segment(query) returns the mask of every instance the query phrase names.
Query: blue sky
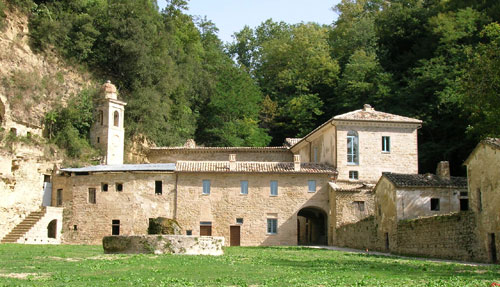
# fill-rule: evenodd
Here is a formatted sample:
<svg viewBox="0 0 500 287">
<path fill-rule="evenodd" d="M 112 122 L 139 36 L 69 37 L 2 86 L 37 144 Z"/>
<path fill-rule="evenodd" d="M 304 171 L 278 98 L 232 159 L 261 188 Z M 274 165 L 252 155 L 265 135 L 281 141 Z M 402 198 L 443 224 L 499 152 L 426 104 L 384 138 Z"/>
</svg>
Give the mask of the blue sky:
<svg viewBox="0 0 500 287">
<path fill-rule="evenodd" d="M 276 21 L 283 21 L 287 23 L 292 24 L 303 22 L 315 22 L 321 24 L 331 24 L 338 16 L 330 9 L 341 0 L 190 0 L 188 14 L 199 16 L 207 16 L 208 19 L 214 22 L 219 29 L 219 38 L 225 42 L 232 41 L 231 35 L 236 32 L 241 30 L 245 25 L 252 27 L 256 27 L 262 22 L 270 18 Z M 157 0 L 161 10 L 165 5 L 165 0 Z"/>
</svg>

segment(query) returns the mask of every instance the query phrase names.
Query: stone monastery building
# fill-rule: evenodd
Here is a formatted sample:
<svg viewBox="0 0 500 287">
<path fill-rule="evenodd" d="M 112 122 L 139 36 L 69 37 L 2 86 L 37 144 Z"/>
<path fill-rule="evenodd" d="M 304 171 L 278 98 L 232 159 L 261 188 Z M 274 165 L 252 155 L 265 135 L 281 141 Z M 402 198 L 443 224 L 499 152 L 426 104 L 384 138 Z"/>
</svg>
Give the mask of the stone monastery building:
<svg viewBox="0 0 500 287">
<path fill-rule="evenodd" d="M 199 147 L 191 140 L 183 147 L 167 147 L 151 148 L 147 154 L 147 164 L 123 164 L 124 142 L 124 102 L 118 100 L 115 87 L 108 82 L 103 87 L 103 96 L 97 112 L 98 119 L 91 130 L 91 142 L 106 152 L 105 165 L 61 169 L 53 179 L 52 206 L 64 207 L 61 239 L 63 243 L 83 243 L 100 244 L 103 236 L 146 234 L 150 218 L 162 217 L 177 219 L 185 235 L 204 235 L 223 236 L 227 245 L 269 245 L 334 244 L 335 230 L 338 225 L 358 221 L 374 212 L 373 187 L 383 172 L 404 173 L 418 173 L 417 130 L 423 123 L 419 120 L 377 111 L 367 104 L 362 109 L 333 117 L 303 138 L 289 138 L 282 147 Z"/>
</svg>

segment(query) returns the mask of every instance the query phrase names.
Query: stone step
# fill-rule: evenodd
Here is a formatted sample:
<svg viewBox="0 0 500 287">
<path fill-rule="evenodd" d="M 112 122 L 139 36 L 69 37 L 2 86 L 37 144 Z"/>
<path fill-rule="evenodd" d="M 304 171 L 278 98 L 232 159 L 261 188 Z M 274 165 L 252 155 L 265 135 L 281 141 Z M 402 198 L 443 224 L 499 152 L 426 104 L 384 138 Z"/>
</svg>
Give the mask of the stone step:
<svg viewBox="0 0 500 287">
<path fill-rule="evenodd" d="M 11 230 L 1 241 L 3 243 L 15 243 L 20 238 L 30 231 L 40 219 L 44 217 L 46 213 L 46 207 L 40 207 L 42 208 L 38 211 L 31 212 L 25 219 Z"/>
</svg>

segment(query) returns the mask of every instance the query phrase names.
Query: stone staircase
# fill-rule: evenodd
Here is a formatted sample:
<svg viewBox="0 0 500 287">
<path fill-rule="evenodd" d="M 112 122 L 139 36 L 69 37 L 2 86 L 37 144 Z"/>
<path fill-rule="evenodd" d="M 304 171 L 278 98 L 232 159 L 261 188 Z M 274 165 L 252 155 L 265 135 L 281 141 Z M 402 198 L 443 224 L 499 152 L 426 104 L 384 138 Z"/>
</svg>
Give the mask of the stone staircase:
<svg viewBox="0 0 500 287">
<path fill-rule="evenodd" d="M 46 207 L 41 207 L 40 210 L 32 212 L 19 224 L 9 233 L 1 240 L 1 243 L 16 243 L 22 237 L 30 231 L 40 220 L 40 219 L 44 217 L 46 213 Z"/>
</svg>

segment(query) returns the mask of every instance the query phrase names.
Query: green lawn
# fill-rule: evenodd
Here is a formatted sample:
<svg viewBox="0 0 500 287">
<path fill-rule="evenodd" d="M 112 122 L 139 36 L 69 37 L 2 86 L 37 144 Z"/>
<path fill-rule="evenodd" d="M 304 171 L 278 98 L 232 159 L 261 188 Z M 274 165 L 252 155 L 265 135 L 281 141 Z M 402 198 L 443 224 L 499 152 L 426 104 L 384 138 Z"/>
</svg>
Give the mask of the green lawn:
<svg viewBox="0 0 500 287">
<path fill-rule="evenodd" d="M 490 286 L 494 282 L 500 283 L 500 266 L 470 266 L 454 264 L 438 263 L 343 252 L 292 247 L 234 247 L 225 249 L 225 255 L 217 257 L 204 256 L 142 255 L 104 255 L 101 246 L 66 246 L 0 244 L 0 286 L 178 286 L 349 286 Z"/>
</svg>

